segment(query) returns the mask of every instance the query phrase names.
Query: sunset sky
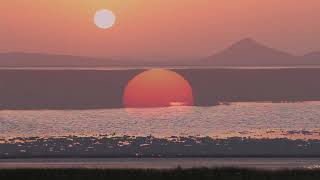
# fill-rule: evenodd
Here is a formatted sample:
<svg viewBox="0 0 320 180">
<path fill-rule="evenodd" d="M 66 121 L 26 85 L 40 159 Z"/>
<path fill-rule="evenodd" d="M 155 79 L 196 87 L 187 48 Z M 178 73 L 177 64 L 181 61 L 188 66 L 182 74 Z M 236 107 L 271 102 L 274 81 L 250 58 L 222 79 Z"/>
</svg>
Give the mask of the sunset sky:
<svg viewBox="0 0 320 180">
<path fill-rule="evenodd" d="M 175 57 L 193 57 L 210 55 L 243 38 L 250 37 L 262 42 L 272 47 L 281 49 L 299 55 L 320 49 L 320 19 L 320 0 L 189 0 L 1 0 L 0 7 L 0 52 L 6 52 L 11 51 L 49 53 L 111 57 L 141 57 L 145 58 L 154 57 L 158 58 Z M 98 9 L 109 9 L 115 13 L 117 20 L 115 26 L 107 30 L 98 29 L 93 22 L 93 16 Z"/>
</svg>

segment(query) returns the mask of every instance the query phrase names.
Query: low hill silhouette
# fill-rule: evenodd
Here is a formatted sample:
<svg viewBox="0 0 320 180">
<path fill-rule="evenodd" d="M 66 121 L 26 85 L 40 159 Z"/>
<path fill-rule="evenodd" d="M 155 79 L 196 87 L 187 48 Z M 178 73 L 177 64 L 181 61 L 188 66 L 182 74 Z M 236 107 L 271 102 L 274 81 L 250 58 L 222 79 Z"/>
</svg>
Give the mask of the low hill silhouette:
<svg viewBox="0 0 320 180">
<path fill-rule="evenodd" d="M 279 65 L 283 66 L 288 65 L 301 65 L 298 57 L 292 55 L 263 45 L 252 39 L 247 38 L 240 41 L 232 45 L 226 49 L 216 54 L 205 59 L 206 64 L 212 65 L 223 66 L 270 66 Z"/>
<path fill-rule="evenodd" d="M 112 60 L 105 60 L 101 58 L 83 57 L 79 56 L 51 54 L 31 53 L 11 52 L 13 53 L 4 53 L 0 54 L 0 66 L 3 67 L 62 67 L 77 66 L 75 67 L 82 66 L 105 66 L 116 63 L 116 61 Z"/>
<path fill-rule="evenodd" d="M 203 60 L 205 65 L 218 66 L 261 66 L 259 67 L 271 66 L 316 66 L 320 65 L 320 52 L 315 52 L 311 53 L 301 56 L 296 56 L 289 53 L 285 52 L 269 47 L 254 40 L 249 38 L 247 38 L 239 41 L 224 50 L 217 53 L 211 56 L 207 57 Z"/>
</svg>

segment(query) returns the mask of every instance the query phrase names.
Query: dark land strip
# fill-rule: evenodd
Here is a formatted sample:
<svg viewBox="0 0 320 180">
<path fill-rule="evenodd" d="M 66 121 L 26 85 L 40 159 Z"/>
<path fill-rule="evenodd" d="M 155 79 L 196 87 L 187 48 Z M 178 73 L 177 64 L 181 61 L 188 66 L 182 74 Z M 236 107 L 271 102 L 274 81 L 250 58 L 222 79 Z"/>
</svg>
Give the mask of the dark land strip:
<svg viewBox="0 0 320 180">
<path fill-rule="evenodd" d="M 0 109 L 84 109 L 107 108 L 119 108 L 123 107 L 122 98 L 125 87 L 128 81 L 144 70 L 107 70 L 103 71 L 99 70 L 0 70 Z M 196 106 L 212 106 L 216 105 L 220 102 L 253 102 L 260 101 L 283 102 L 312 101 L 320 101 L 320 85 L 319 81 L 320 73 L 320 69 L 316 68 L 297 68 L 295 69 L 177 69 L 175 71 L 184 76 L 188 80 L 192 87 Z"/>
<path fill-rule="evenodd" d="M 165 179 L 169 180 L 184 179 L 182 180 L 195 179 L 199 179 L 204 180 L 208 179 L 223 180 L 290 180 L 316 180 L 320 179 L 320 170 L 284 170 L 278 171 L 256 170 L 228 168 L 213 169 L 201 168 L 199 169 L 189 169 L 159 170 L 137 170 L 139 169 L 116 170 L 70 169 L 30 169 L 8 170 L 0 170 L 0 179 L 21 180 L 21 179 L 30 180 L 76 180 L 88 180 L 95 179 L 93 180 L 118 179 L 133 179 L 141 180 L 148 179 L 161 180 Z"/>
</svg>

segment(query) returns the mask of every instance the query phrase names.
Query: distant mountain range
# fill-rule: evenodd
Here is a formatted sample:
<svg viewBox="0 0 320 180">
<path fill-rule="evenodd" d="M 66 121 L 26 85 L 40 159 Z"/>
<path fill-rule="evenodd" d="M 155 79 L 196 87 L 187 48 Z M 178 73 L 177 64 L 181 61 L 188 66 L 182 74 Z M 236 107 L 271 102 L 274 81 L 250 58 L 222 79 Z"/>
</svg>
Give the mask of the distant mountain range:
<svg viewBox="0 0 320 180">
<path fill-rule="evenodd" d="M 0 53 L 0 67 L 87 67 L 110 66 L 189 66 L 263 66 L 320 66 L 320 51 L 311 53 L 301 56 L 297 56 L 275 49 L 269 47 L 249 38 L 239 41 L 224 50 L 217 53 L 211 56 L 203 58 L 174 61 L 151 61 L 133 59 L 129 60 L 121 60 L 101 58 L 86 57 L 66 55 L 39 54 L 33 53 Z"/>
</svg>

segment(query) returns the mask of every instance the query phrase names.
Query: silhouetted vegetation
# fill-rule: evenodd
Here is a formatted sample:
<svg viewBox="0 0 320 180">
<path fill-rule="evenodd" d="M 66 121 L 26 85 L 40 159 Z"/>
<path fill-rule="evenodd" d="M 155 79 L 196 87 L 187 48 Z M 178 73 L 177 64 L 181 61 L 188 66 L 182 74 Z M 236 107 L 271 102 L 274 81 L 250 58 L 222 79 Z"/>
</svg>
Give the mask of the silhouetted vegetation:
<svg viewBox="0 0 320 180">
<path fill-rule="evenodd" d="M 181 179 L 185 180 L 192 179 L 204 180 L 208 179 L 221 180 L 287 180 L 316 180 L 320 179 L 320 171 L 312 170 L 293 170 L 273 171 L 238 169 L 229 168 L 221 169 L 208 169 L 205 168 L 201 169 L 189 169 L 185 170 L 181 169 L 169 170 L 135 170 L 131 169 L 123 170 L 114 170 L 70 169 L 30 169 L 8 170 L 0 170 L 0 179 L 15 180 L 15 179 L 20 180 L 22 179 L 27 180 L 90 180 L 121 179 L 151 180 L 170 180 Z"/>
</svg>

